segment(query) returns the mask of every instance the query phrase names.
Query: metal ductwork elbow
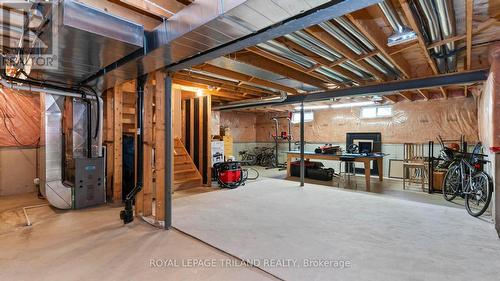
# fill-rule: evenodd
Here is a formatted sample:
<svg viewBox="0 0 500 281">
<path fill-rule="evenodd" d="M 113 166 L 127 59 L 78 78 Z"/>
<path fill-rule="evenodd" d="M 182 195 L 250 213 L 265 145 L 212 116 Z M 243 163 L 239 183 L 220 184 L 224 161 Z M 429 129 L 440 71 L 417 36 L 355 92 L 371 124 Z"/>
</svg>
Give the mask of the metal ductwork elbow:
<svg viewBox="0 0 500 281">
<path fill-rule="evenodd" d="M 417 39 L 417 35 L 415 31 L 408 27 L 404 25 L 396 11 L 390 0 L 385 1 L 377 3 L 386 17 L 394 32 L 388 39 L 387 45 L 391 47 L 400 44 L 406 43 Z"/>
</svg>

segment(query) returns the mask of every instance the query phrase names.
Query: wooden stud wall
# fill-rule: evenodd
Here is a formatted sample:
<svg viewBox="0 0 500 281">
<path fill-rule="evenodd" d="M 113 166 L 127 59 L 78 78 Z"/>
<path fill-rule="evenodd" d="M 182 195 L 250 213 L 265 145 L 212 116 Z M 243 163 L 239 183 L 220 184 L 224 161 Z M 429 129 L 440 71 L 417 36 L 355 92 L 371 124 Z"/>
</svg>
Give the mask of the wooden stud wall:
<svg viewBox="0 0 500 281">
<path fill-rule="evenodd" d="M 183 100 L 182 103 L 183 118 L 182 125 L 183 127 L 181 140 L 182 138 L 185 143 L 189 143 L 186 148 L 203 178 L 203 182 L 206 186 L 211 184 L 211 96 L 195 97 L 193 93 L 185 91 L 182 91 Z M 185 110 L 189 107 L 189 111 Z"/>
</svg>

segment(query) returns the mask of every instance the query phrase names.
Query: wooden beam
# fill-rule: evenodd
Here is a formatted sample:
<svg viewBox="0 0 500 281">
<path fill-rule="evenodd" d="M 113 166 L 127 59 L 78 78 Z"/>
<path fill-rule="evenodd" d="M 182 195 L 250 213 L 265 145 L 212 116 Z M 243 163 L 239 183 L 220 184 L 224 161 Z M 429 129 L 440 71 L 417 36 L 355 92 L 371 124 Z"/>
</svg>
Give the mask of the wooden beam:
<svg viewBox="0 0 500 281">
<path fill-rule="evenodd" d="M 235 94 L 240 94 L 244 96 L 250 96 L 257 97 L 266 96 L 267 94 L 245 89 L 238 86 L 228 85 L 223 83 L 217 82 L 212 81 L 207 79 L 199 78 L 198 77 L 189 75 L 189 73 L 184 72 L 182 73 L 174 73 L 174 79 L 182 80 L 191 82 L 199 84 L 202 84 L 217 88 L 226 90 Z"/>
<path fill-rule="evenodd" d="M 249 94 L 257 96 L 270 95 L 276 95 L 280 93 L 269 90 L 250 85 L 239 83 L 241 82 L 235 82 L 218 78 L 203 74 L 189 71 L 181 71 L 176 73 L 185 77 L 190 77 L 200 79 L 200 82 L 207 82 L 207 85 L 218 87 L 225 89 L 229 91 L 237 93 L 241 93 L 245 95 Z"/>
<path fill-rule="evenodd" d="M 387 37 L 380 28 L 376 25 L 375 21 L 371 20 L 362 20 L 363 16 L 359 14 L 364 12 L 363 10 L 346 15 L 346 16 L 362 34 L 366 36 L 383 55 L 403 74 L 404 78 L 411 78 L 412 76 L 411 69 L 405 58 L 398 54 L 391 55 L 388 47 L 387 46 Z"/>
<path fill-rule="evenodd" d="M 448 97 L 448 95 L 446 89 L 443 87 L 439 87 L 439 89 L 441 92 L 444 99 L 447 99 Z"/>
<path fill-rule="evenodd" d="M 155 208 L 156 212 L 155 217 L 156 221 L 165 221 L 165 188 L 166 190 L 165 181 L 165 161 L 164 157 L 165 153 L 165 80 L 165 74 L 158 70 L 155 75 L 156 85 L 154 95 L 155 111 L 154 138 L 155 160 L 154 158 L 155 168 L 154 172 L 155 176 L 155 185 L 156 189 L 155 200 Z"/>
<path fill-rule="evenodd" d="M 169 18 L 182 9 L 184 5 L 178 2 L 170 0 L 120 0 L 120 2 L 124 3 L 151 14 L 163 18 Z"/>
<path fill-rule="evenodd" d="M 416 32 L 417 36 L 418 43 L 423 54 L 432 70 L 433 74 L 438 74 L 439 72 L 436 65 L 435 61 L 431 57 L 427 49 L 425 41 L 421 33 L 418 25 L 414 17 L 409 5 L 408 0 L 399 0 L 401 6 L 408 23 L 414 32 Z"/>
<path fill-rule="evenodd" d="M 430 98 L 430 96 L 428 92 L 424 90 L 419 89 L 419 90 L 416 91 L 424 98 L 424 100 L 428 101 Z"/>
<path fill-rule="evenodd" d="M 303 83 L 323 89 L 328 89 L 328 88 L 323 81 L 311 76 L 305 71 L 299 71 L 295 69 L 279 64 L 273 61 L 254 53 L 236 53 L 230 57 L 236 60 L 256 67 L 262 69 L 299 81 Z"/>
<path fill-rule="evenodd" d="M 155 87 L 152 82 L 154 78 L 154 72 L 149 77 L 145 86 L 144 101 L 144 118 L 143 122 L 144 132 L 143 138 L 144 144 L 144 160 L 143 162 L 144 166 L 143 171 L 144 179 L 144 183 L 142 191 L 143 197 L 143 216 L 152 216 L 153 188 L 153 150 L 155 142 L 153 136 L 154 136 L 153 129 L 154 103 Z"/>
<path fill-rule="evenodd" d="M 466 0 L 466 60 L 465 67 L 466 71 L 471 69 L 472 59 L 472 31 L 473 9 L 473 0 Z"/>
<path fill-rule="evenodd" d="M 396 96 L 392 95 L 384 95 L 383 98 L 391 102 L 396 103 L 398 102 L 398 98 Z"/>
<path fill-rule="evenodd" d="M 216 96 L 225 100 L 229 100 L 233 101 L 246 99 L 245 98 L 245 97 L 239 94 L 235 93 L 231 93 L 223 91 L 216 91 L 208 89 L 207 85 L 205 84 L 198 83 L 180 79 L 175 78 L 173 81 L 175 85 L 176 84 L 184 86 L 198 88 L 203 89 L 204 93 L 212 96 Z"/>
<path fill-rule="evenodd" d="M 402 92 L 398 94 L 403 97 L 405 99 L 411 102 L 414 101 L 413 96 L 413 94 L 409 92 Z"/>
<path fill-rule="evenodd" d="M 122 18 L 127 19 L 133 22 L 143 25 L 146 30 L 152 30 L 158 26 L 161 22 L 158 20 L 142 14 L 127 8 L 115 3 L 109 1 L 97 0 L 77 0 L 80 2 L 88 5 L 97 9 L 105 12 Z"/>
<path fill-rule="evenodd" d="M 427 46 L 427 50 L 432 49 L 436 47 L 444 45 L 448 43 L 463 40 L 467 38 L 467 34 L 463 34 L 465 35 L 459 35 L 442 40 L 431 44 Z M 481 23 L 474 29 L 473 29 L 471 33 L 472 35 L 480 33 L 480 32 L 489 27 L 493 24 L 497 23 L 497 20 L 493 19 L 489 19 Z"/>
<path fill-rule="evenodd" d="M 113 91 L 113 138 L 114 142 L 113 149 L 113 199 L 114 202 L 122 202 L 122 138 L 123 131 L 122 116 L 122 100 L 123 94 L 120 85 L 116 85 Z"/>
<path fill-rule="evenodd" d="M 307 72 L 309 76 L 317 78 L 327 83 L 336 84 L 337 82 L 321 74 L 305 68 L 287 59 L 257 47 L 250 47 L 246 49 L 251 52 L 288 67 L 302 72 Z M 322 65 L 318 64 L 316 65 L 319 67 Z"/>
<path fill-rule="evenodd" d="M 384 74 L 374 68 L 363 60 L 358 61 L 358 56 L 352 51 L 320 27 L 318 26 L 314 26 L 304 29 L 314 37 L 346 58 L 352 61 L 354 64 L 370 73 L 380 81 L 386 81 L 387 79 Z"/>
<path fill-rule="evenodd" d="M 233 79 L 247 83 L 251 83 L 270 88 L 282 91 L 293 94 L 298 94 L 297 90 L 293 88 L 269 81 L 238 72 L 222 68 L 214 65 L 208 64 L 204 64 L 199 66 L 195 66 L 194 68 Z"/>
</svg>

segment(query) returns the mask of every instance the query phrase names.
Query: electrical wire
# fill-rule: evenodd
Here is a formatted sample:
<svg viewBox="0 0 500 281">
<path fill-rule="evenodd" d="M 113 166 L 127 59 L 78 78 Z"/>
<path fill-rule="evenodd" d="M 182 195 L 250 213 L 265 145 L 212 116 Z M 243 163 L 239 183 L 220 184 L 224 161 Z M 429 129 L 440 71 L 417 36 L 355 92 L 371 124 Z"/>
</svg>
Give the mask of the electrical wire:
<svg viewBox="0 0 500 281">
<path fill-rule="evenodd" d="M 456 54 L 465 50 L 466 50 L 467 47 L 465 45 L 464 47 L 458 48 L 447 53 L 448 54 L 442 53 L 444 54 L 439 54 L 431 52 L 431 56 L 434 58 L 439 59 L 445 58 L 456 55 Z M 500 41 L 500 39 L 496 39 L 496 40 L 487 41 L 474 44 L 470 45 L 473 47 L 475 47 L 495 43 Z"/>
<path fill-rule="evenodd" d="M 29 80 L 29 81 L 37 83 L 41 83 L 41 86 L 45 86 L 47 81 L 50 83 L 63 85 L 68 87 L 76 91 L 81 91 L 83 90 L 89 92 L 94 95 L 96 100 L 97 110 L 96 126 L 95 131 L 93 137 L 94 140 L 97 139 L 99 133 L 100 121 L 101 123 L 100 116 L 100 106 L 99 97 L 97 93 L 92 87 L 85 85 L 70 85 L 60 82 L 51 80 L 43 80 L 32 77 L 28 74 L 22 69 L 20 69 L 20 72 L 26 76 Z"/>
</svg>

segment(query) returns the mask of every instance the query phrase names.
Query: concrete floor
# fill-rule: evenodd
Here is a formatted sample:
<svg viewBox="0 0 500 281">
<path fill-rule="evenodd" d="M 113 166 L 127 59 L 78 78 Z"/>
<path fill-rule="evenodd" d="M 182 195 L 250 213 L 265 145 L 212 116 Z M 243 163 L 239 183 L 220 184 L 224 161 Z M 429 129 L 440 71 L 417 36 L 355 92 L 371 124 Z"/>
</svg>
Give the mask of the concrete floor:
<svg viewBox="0 0 500 281">
<path fill-rule="evenodd" d="M 403 184 L 401 179 L 384 178 L 383 182 L 379 181 L 378 177 L 372 175 L 371 180 L 371 193 L 411 201 L 438 205 L 459 208 L 463 209 L 465 212 L 464 200 L 459 197 L 450 202 L 444 200 L 442 194 L 439 192 L 431 194 L 428 194 L 427 189 L 422 191 L 421 186 L 416 184 L 410 184 L 404 191 L 402 187 Z M 350 184 L 345 179 L 337 178 L 329 182 L 309 179 L 306 178 L 305 182 L 308 183 L 341 190 L 357 192 L 366 192 L 365 180 L 363 175 L 358 175 L 351 178 Z M 259 180 L 270 178 L 275 179 L 282 179 L 290 181 L 298 182 L 301 180 L 296 177 L 286 177 L 286 171 L 281 171 L 277 169 L 267 169 L 257 166 L 249 167 L 255 169 L 259 172 L 260 176 Z M 484 213 L 481 219 L 492 220 L 491 208 Z"/>
<path fill-rule="evenodd" d="M 299 188 L 296 182 L 271 179 L 263 179 L 235 190 L 227 190 L 180 198 L 174 201 L 174 226 L 214 246 L 246 260 L 253 261 L 267 271 L 286 280 L 497 280 L 500 275 L 500 242 L 493 225 L 489 219 L 475 219 L 468 215 L 465 209 L 418 202 L 372 193 L 348 191 L 308 184 L 305 188 Z M 350 262 L 351 267 L 340 269 L 332 265 L 308 266 L 304 263 L 311 259 L 317 262 Z M 297 264 L 274 265 L 288 261 L 297 262 Z"/>
<path fill-rule="evenodd" d="M 473 276 L 477 280 L 497 280 L 491 276 L 500 273 L 499 242 L 488 217 L 481 221 L 468 216 L 462 206 L 445 202 L 439 194 L 429 195 L 418 190 L 402 191 L 400 181 L 387 180 L 382 184 L 372 181 L 374 193 L 365 193 L 362 176 L 355 180 L 360 184 L 346 188 L 308 185 L 304 192 L 297 187 L 296 179 L 274 181 L 268 178 L 285 178 L 284 171 L 258 169 L 263 176 L 256 182 L 236 190 L 221 190 L 213 188 L 198 188 L 176 192 L 174 196 L 174 224 L 189 235 L 176 230 L 165 232 L 138 220 L 124 227 L 118 217 L 120 208 L 107 206 L 77 211 L 59 211 L 47 206 L 28 210 L 34 225 L 26 228 L 22 207 L 46 203 L 32 194 L 18 196 L 0 197 L 0 280 L 129 280 L 276 280 L 275 276 L 290 280 L 331 280 L 333 275 L 336 280 L 428 280 L 464 279 Z M 309 257 L 320 259 L 329 258 L 350 260 L 352 266 L 343 270 L 328 268 L 292 268 L 288 265 L 261 266 L 265 271 L 242 264 L 238 258 L 254 258 L 259 261 L 280 262 L 274 258 L 302 260 Z M 462 265 L 474 259 L 483 261 L 479 272 L 462 270 Z M 153 268 L 149 262 L 159 260 L 175 263 Z M 208 266 L 200 267 L 187 264 L 194 261 L 215 262 Z M 212 247 L 188 235 L 194 236 L 217 247 Z"/>
<path fill-rule="evenodd" d="M 166 231 L 156 229 L 145 223 L 137 220 L 131 225 L 123 226 L 119 218 L 120 208 L 102 207 L 76 211 L 57 211 L 49 207 L 43 207 L 29 210 L 29 217 L 35 223 L 30 227 L 24 226 L 25 220 L 22 210 L 22 206 L 38 204 L 44 201 L 36 199 L 35 193 L 21 196 L 0 197 L 0 280 L 100 280 L 225 280 L 276 280 L 272 277 L 256 268 L 246 267 L 234 258 L 176 230 Z M 198 261 L 209 262 L 208 266 L 192 266 Z M 150 265 L 151 260 L 158 263 L 156 268 Z"/>
</svg>

